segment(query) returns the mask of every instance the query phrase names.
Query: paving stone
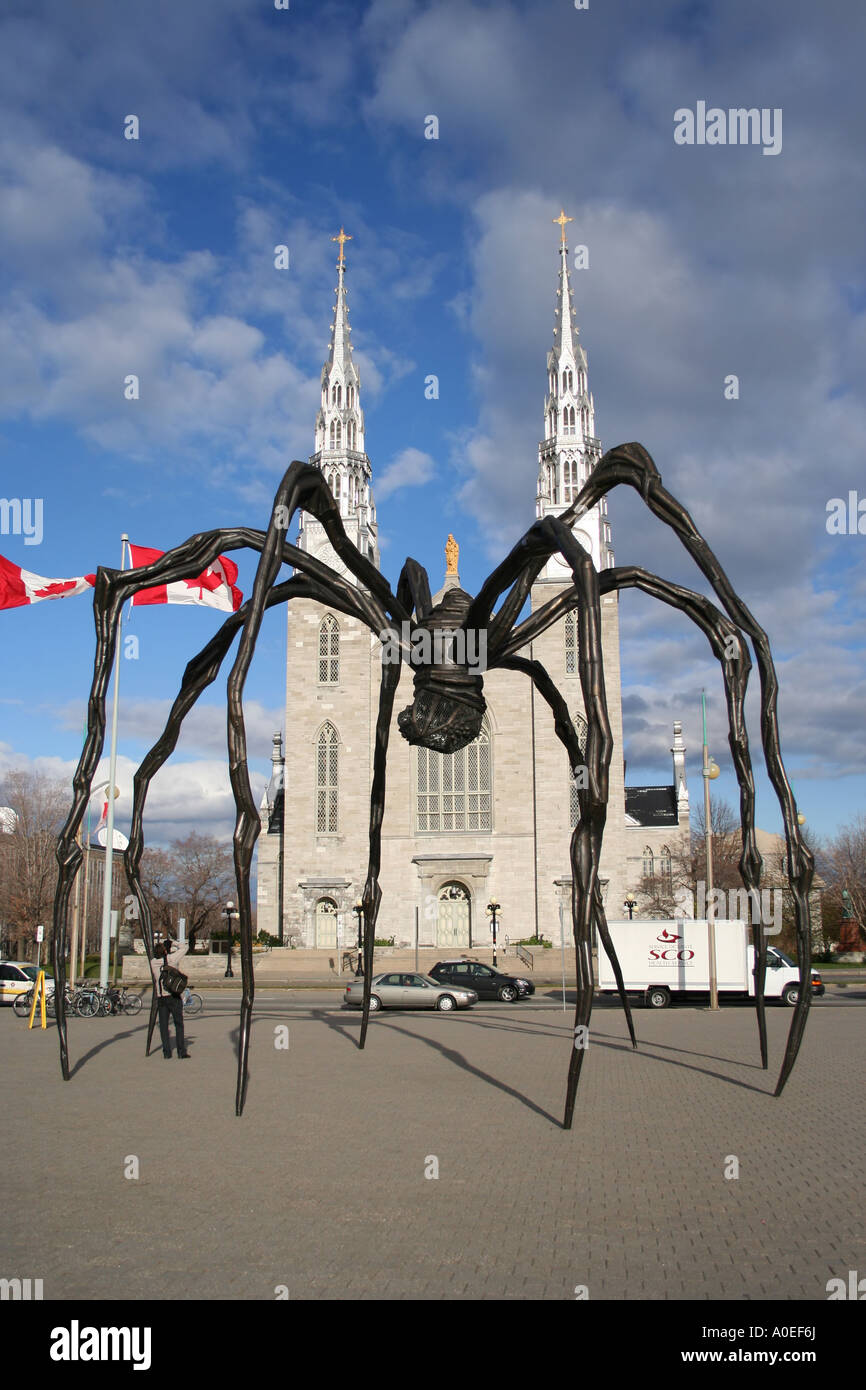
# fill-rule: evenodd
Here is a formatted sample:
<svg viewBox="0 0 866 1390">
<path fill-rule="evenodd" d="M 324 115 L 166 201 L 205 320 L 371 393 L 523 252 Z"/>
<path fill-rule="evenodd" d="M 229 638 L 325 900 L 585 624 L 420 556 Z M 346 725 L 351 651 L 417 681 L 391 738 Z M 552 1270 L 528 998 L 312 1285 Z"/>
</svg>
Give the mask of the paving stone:
<svg viewBox="0 0 866 1390">
<path fill-rule="evenodd" d="M 42 1277 L 46 1299 L 274 1299 L 277 1285 L 288 1285 L 291 1299 L 574 1299 L 575 1285 L 588 1284 L 591 1299 L 824 1299 L 827 1279 L 866 1269 L 866 1218 L 854 1200 L 865 1147 L 863 1002 L 815 1004 L 797 1067 L 781 1098 L 772 1095 L 790 1012 L 769 1010 L 771 1071 L 756 1066 L 756 1027 L 750 1010 L 682 1008 L 637 1014 L 640 1052 L 632 1052 L 616 1010 L 597 1009 L 572 1132 L 560 1129 L 572 1021 L 544 996 L 517 1007 L 483 1004 L 461 1015 L 386 1014 L 372 1020 L 366 1050 L 356 1050 L 360 1018 L 342 1010 L 336 995 L 303 993 L 258 998 L 245 1116 L 234 1116 L 236 1000 L 215 994 L 189 1026 L 192 1062 L 166 1068 L 160 1052 L 145 1059 L 142 1018 L 70 1021 L 71 1082 L 60 1079 L 56 1031 L 32 1032 L 7 1009 L 0 1016 L 4 1064 L 0 1083 L 7 1117 L 0 1143 L 4 1176 L 3 1276 Z M 166 1196 L 188 1232 L 181 1253 L 164 1238 L 157 1210 Z M 276 1051 L 273 1029 L 289 1023 L 290 1050 Z M 739 1158 L 740 1178 L 724 1179 L 731 1154 Z M 440 1162 L 438 1180 L 423 1176 L 431 1154 Z M 131 1155 L 139 1160 L 139 1178 L 123 1177 Z"/>
</svg>

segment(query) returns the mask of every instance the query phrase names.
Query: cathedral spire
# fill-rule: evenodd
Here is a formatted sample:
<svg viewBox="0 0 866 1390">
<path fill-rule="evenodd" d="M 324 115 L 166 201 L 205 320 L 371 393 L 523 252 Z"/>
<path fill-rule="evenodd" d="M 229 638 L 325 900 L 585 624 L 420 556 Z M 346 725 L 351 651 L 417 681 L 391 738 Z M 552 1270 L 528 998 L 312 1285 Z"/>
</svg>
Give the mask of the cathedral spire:
<svg viewBox="0 0 866 1390">
<path fill-rule="evenodd" d="M 351 364 L 352 354 L 350 337 L 351 331 L 348 322 L 348 309 L 344 279 L 345 264 L 344 243 L 353 237 L 346 235 L 342 226 L 339 235 L 330 239 L 340 244 L 337 266 L 338 276 L 338 284 L 336 288 L 336 303 L 334 307 L 335 318 L 332 327 L 329 355 L 329 363 L 330 367 L 339 366 L 345 378 L 347 367 Z"/>
<path fill-rule="evenodd" d="M 561 226 L 560 259 L 560 282 L 557 295 L 554 330 L 554 352 L 558 351 L 560 359 L 564 357 L 569 361 L 573 360 L 573 340 L 577 337 L 576 314 L 573 304 L 573 299 L 568 262 L 568 247 L 566 239 L 565 224 L 574 220 L 561 211 L 559 217 L 551 220 Z"/>
<path fill-rule="evenodd" d="M 371 487 L 372 470 L 365 451 L 363 414 L 360 403 L 360 375 L 353 359 L 345 279 L 346 270 L 345 243 L 353 238 L 342 228 L 331 240 L 340 244 L 328 356 L 321 371 L 321 403 L 316 417 L 314 452 L 309 461 L 322 471 L 339 507 L 345 528 L 354 542 L 374 563 L 378 563 L 377 526 Z M 305 517 L 302 523 L 299 544 L 307 550 L 316 550 L 327 563 L 334 564 L 335 557 L 329 558 L 320 527 Z"/>
<path fill-rule="evenodd" d="M 554 343 L 547 357 L 548 389 L 544 405 L 544 438 L 539 447 L 537 515 L 559 514 L 571 504 L 602 454 L 600 441 L 595 435 L 594 402 L 588 387 L 586 354 L 580 342 L 569 267 L 566 225 L 574 220 L 563 211 L 552 222 L 560 227 L 559 270 L 554 325 Z M 606 501 L 600 503 L 584 516 L 575 530 L 577 537 L 591 553 L 598 569 L 613 565 Z M 548 577 L 558 577 L 555 570 L 548 567 Z"/>
</svg>

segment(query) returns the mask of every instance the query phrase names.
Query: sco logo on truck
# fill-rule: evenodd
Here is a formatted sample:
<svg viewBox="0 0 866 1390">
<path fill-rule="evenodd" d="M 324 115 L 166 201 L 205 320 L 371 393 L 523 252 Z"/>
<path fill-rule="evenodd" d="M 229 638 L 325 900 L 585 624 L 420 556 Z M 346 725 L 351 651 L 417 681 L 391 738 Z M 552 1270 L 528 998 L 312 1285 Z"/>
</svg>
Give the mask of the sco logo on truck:
<svg viewBox="0 0 866 1390">
<path fill-rule="evenodd" d="M 677 934 L 671 934 L 666 929 L 655 939 L 664 945 L 664 949 L 660 950 L 655 947 L 651 947 L 649 953 L 650 963 L 677 960 L 684 962 L 690 961 L 695 955 L 693 950 L 676 947 L 676 943 L 685 939 Z"/>
</svg>

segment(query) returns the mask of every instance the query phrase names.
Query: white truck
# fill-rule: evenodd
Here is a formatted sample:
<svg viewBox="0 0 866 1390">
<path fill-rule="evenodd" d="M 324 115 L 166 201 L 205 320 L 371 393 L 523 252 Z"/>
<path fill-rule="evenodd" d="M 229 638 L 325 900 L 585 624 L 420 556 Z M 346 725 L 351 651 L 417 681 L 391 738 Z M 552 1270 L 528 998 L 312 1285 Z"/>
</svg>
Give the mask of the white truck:
<svg viewBox="0 0 866 1390">
<path fill-rule="evenodd" d="M 672 998 L 690 994 L 709 995 L 710 985 L 708 932 L 706 919 L 609 921 L 608 925 L 621 969 L 627 994 L 640 994 L 648 1007 L 667 1008 Z M 750 932 L 743 921 L 715 920 L 716 968 L 719 996 L 745 998 L 754 997 L 754 949 L 750 942 Z M 795 1005 L 799 996 L 799 969 L 795 962 L 776 947 L 768 944 L 764 997 Z M 598 945 L 598 990 L 603 993 L 618 992 L 613 970 L 600 939 Z M 821 976 L 812 970 L 812 997 L 825 993 Z"/>
</svg>

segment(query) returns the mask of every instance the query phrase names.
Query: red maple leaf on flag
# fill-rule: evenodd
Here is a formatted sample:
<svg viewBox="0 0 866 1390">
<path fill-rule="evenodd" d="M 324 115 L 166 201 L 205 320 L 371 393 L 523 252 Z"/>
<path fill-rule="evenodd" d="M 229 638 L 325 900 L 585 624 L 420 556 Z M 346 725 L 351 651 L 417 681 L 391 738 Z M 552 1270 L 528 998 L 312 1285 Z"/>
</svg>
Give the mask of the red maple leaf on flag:
<svg viewBox="0 0 866 1390">
<path fill-rule="evenodd" d="M 33 590 L 34 598 L 48 598 L 64 594 L 76 587 L 77 581 L 73 579 L 66 581 L 58 581 L 42 588 Z"/>
<path fill-rule="evenodd" d="M 212 592 L 221 587 L 224 582 L 224 577 L 221 571 L 210 568 L 204 573 L 194 578 L 185 580 L 186 586 L 191 589 L 198 589 L 200 594 L 205 589 Z"/>
</svg>

